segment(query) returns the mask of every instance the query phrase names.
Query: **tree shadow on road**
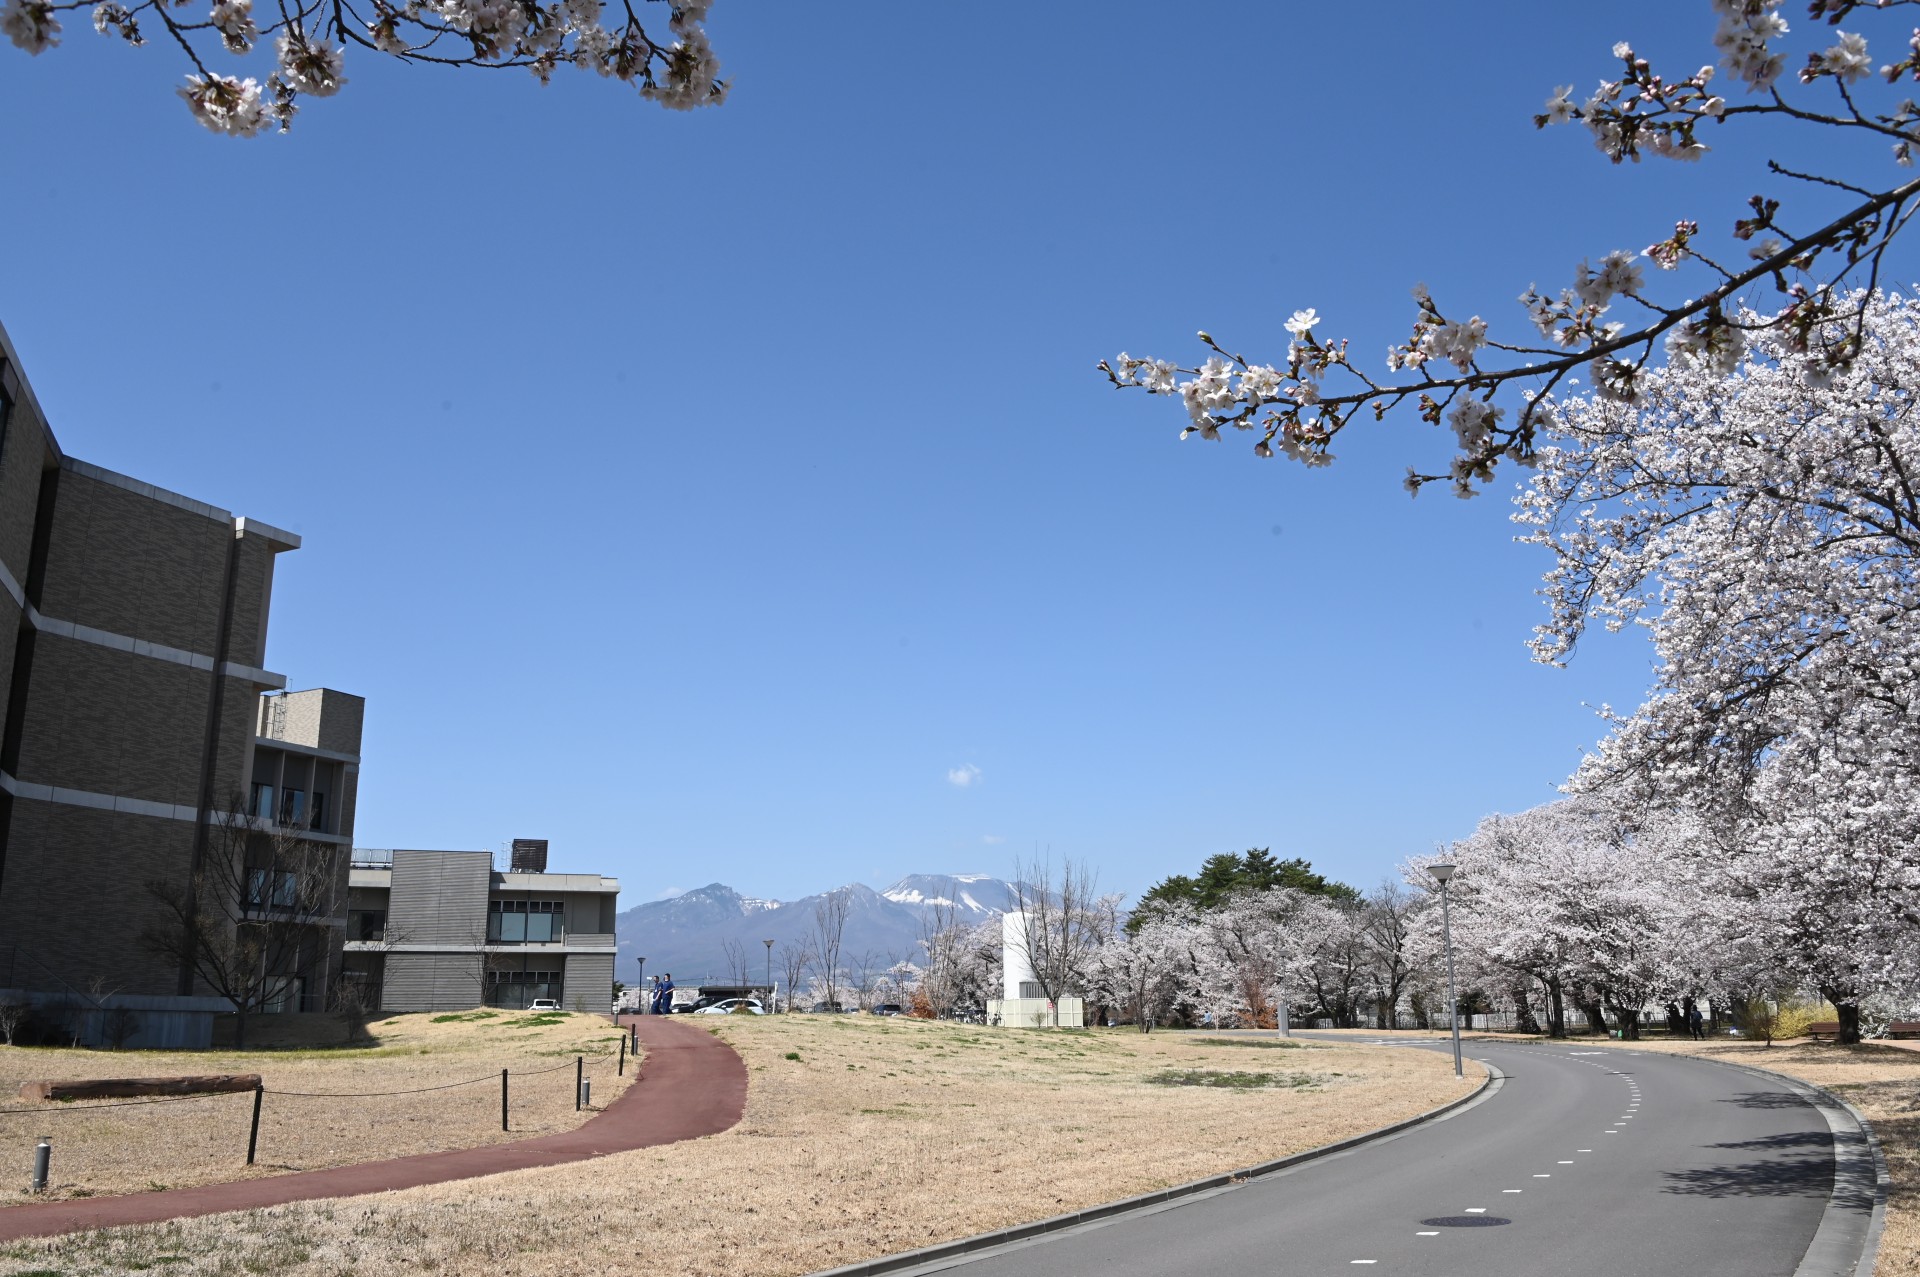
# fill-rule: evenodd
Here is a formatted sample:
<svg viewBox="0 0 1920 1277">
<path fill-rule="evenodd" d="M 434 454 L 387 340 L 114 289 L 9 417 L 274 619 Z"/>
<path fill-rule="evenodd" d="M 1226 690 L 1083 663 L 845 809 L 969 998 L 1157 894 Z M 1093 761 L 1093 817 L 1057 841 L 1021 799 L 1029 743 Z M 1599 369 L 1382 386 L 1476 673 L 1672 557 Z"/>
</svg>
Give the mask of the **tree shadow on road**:
<svg viewBox="0 0 1920 1277">
<path fill-rule="evenodd" d="M 1819 1148 L 1825 1150 L 1831 1148 L 1832 1140 L 1831 1133 L 1807 1131 L 1778 1133 L 1746 1140 L 1717 1143 L 1708 1147 L 1723 1149 L 1780 1151 L 1801 1148 Z"/>
<path fill-rule="evenodd" d="M 1788 1092 L 1748 1092 L 1716 1102 L 1733 1104 L 1743 1108 L 1759 1110 L 1781 1110 L 1807 1106 L 1807 1102 L 1798 1095 Z"/>
<path fill-rule="evenodd" d="M 1831 1155 L 1823 1153 L 1778 1157 L 1737 1164 L 1726 1164 L 1665 1172 L 1667 1193 L 1715 1198 L 1766 1197 L 1791 1197 L 1826 1198 L 1833 1187 Z"/>
</svg>

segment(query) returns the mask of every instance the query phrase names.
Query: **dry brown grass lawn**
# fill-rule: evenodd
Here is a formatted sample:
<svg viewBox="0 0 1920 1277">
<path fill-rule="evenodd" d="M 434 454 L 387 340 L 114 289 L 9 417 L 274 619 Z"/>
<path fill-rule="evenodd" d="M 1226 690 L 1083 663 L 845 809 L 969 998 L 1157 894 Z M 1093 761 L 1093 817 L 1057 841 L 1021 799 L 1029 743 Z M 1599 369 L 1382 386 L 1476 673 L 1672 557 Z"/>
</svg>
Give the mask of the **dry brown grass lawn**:
<svg viewBox="0 0 1920 1277">
<path fill-rule="evenodd" d="M 53 1138 L 52 1197 L 97 1195 L 203 1184 L 502 1141 L 570 1128 L 592 1114 L 573 1111 L 573 1056 L 586 1054 L 596 1108 L 604 1106 L 624 1087 L 610 1053 L 620 1033 L 602 1017 L 575 1015 L 536 1017 L 520 1012 L 470 1012 L 459 1018 L 413 1015 L 385 1017 L 369 1025 L 372 1040 L 366 1046 L 210 1052 L 118 1052 L 0 1046 L 0 1165 L 25 1169 L 40 1135 Z M 19 1100 L 19 1084 L 27 1080 L 259 1072 L 265 1085 L 257 1165 L 244 1165 L 252 1101 L 251 1093 L 213 1095 L 155 1104 L 109 1101 L 52 1104 Z M 538 1074 L 514 1077 L 509 1084 L 512 1133 L 501 1133 L 499 1071 Z M 28 1200 L 24 1175 L 9 1176 L 0 1195 L 0 1208 Z M 476 1084 L 405 1095 L 358 1095 L 351 1093 L 403 1091 L 477 1078 Z M 316 1099 L 288 1093 L 327 1093 Z"/>
<path fill-rule="evenodd" d="M 1872 1043 L 1849 1047 L 1799 1040 L 1767 1046 L 1755 1042 L 1719 1039 L 1703 1042 L 1658 1038 L 1636 1042 L 1610 1041 L 1609 1047 L 1691 1054 L 1769 1069 L 1827 1088 L 1846 1099 L 1868 1118 L 1883 1146 L 1891 1179 L 1886 1228 L 1875 1269 L 1876 1277 L 1920 1277 L 1920 1053 Z"/>
<path fill-rule="evenodd" d="M 735 1277 L 784 1277 L 1034 1219 L 1235 1168 L 1379 1127 L 1437 1106 L 1479 1084 L 1479 1074 L 1459 1083 L 1440 1053 L 1329 1045 L 1276 1048 L 1203 1044 L 1197 1034 L 990 1029 L 864 1017 L 778 1017 L 707 1024 L 741 1050 L 751 1078 L 745 1119 L 721 1135 L 577 1164 L 359 1198 L 0 1246 L 0 1274 L 41 1270 L 86 1277 L 162 1262 L 175 1277 L 266 1272 L 312 1277 L 513 1272 L 534 1277 L 599 1276 L 619 1256 L 643 1257 L 646 1272 Z M 1258 1087 L 1163 1086 L 1148 1079 L 1166 1073 L 1272 1075 Z"/>
</svg>

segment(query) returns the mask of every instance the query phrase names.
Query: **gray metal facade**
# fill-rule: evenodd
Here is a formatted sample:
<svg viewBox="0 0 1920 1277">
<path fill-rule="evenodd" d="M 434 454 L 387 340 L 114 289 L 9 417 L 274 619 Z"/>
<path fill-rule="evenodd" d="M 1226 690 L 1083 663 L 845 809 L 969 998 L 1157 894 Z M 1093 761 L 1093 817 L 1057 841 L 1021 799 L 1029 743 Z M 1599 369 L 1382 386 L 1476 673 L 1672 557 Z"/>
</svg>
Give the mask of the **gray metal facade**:
<svg viewBox="0 0 1920 1277">
<path fill-rule="evenodd" d="M 487 854 L 462 851 L 394 850 L 391 886 L 387 910 L 387 943 L 410 945 L 481 945 L 485 941 L 489 890 L 492 873 L 491 859 Z"/>
<path fill-rule="evenodd" d="M 382 994 L 382 1009 L 393 1013 L 467 1008 L 481 1004 L 483 988 L 483 955 L 476 951 L 471 953 L 441 953 L 395 952 L 386 956 Z"/>
</svg>

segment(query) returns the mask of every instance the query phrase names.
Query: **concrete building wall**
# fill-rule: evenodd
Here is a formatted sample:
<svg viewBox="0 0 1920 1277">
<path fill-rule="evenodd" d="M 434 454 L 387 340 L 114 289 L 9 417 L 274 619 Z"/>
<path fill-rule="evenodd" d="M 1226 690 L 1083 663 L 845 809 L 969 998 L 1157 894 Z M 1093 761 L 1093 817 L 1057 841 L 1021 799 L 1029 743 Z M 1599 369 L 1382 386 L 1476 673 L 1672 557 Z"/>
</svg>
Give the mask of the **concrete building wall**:
<svg viewBox="0 0 1920 1277">
<path fill-rule="evenodd" d="M 144 947 L 142 935 L 167 924 L 166 915 L 145 884 L 185 867 L 192 855 L 194 827 L 191 821 L 154 818 L 50 802 L 15 802 L 10 833 L 14 848 L 44 849 L 48 853 L 11 856 L 0 899 L 0 959 L 11 959 L 12 976 L 0 978 L 0 984 L 61 992 L 92 992 L 97 981 L 101 990 L 138 995 L 176 994 L 178 972 Z"/>
<path fill-rule="evenodd" d="M 247 787 L 260 692 L 285 685 L 263 667 L 275 556 L 300 544 L 292 534 L 62 454 L 0 329 L 0 966 L 17 988 L 71 993 L 100 988 L 143 998 L 197 993 L 191 974 L 169 966 L 140 942 L 159 922 L 149 883 L 185 884 L 214 840 L 212 824 Z M 357 755 L 359 717 L 348 724 Z M 342 814 L 351 829 L 351 793 Z"/>
<path fill-rule="evenodd" d="M 218 644 L 229 547 L 235 538 L 231 520 L 208 505 L 195 510 L 149 497 L 105 480 L 106 471 L 69 460 L 62 468 L 52 506 L 52 528 L 47 552 L 45 581 L 37 607 L 48 616 L 189 652 L 212 654 Z M 250 564 L 256 572 L 271 564 Z"/>
<path fill-rule="evenodd" d="M 316 689 L 267 697 L 262 702 L 260 736 L 335 752 L 357 753 L 363 727 L 364 699 L 329 689 Z"/>
</svg>

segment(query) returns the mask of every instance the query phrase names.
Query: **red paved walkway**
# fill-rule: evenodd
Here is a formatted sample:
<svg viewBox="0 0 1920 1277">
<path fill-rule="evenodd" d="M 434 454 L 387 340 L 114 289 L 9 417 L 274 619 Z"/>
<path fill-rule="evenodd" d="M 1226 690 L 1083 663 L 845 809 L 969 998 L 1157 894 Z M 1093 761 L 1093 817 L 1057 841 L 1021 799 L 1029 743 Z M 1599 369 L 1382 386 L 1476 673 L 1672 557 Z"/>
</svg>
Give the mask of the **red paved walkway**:
<svg viewBox="0 0 1920 1277">
<path fill-rule="evenodd" d="M 509 1143 L 222 1184 L 138 1194 L 57 1201 L 0 1208 L 0 1241 L 265 1207 L 306 1200 L 359 1195 L 570 1162 L 717 1133 L 737 1124 L 744 1110 L 748 1074 L 740 1057 L 720 1039 L 682 1018 L 624 1017 L 623 1023 L 636 1023 L 646 1054 L 639 1080 L 602 1112 L 572 1131 Z"/>
</svg>

